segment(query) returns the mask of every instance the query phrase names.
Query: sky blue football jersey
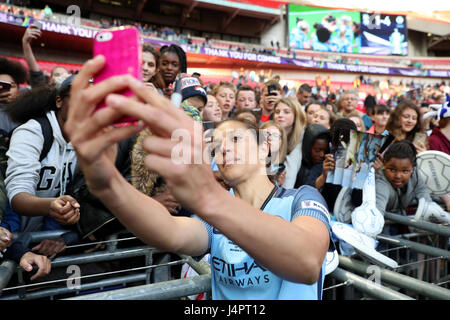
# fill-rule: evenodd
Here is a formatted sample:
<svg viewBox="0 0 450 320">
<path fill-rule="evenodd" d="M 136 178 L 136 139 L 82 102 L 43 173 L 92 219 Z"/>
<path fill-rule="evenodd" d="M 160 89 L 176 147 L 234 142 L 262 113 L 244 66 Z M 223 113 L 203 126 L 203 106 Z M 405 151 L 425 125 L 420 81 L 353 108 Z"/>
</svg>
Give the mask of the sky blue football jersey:
<svg viewBox="0 0 450 320">
<path fill-rule="evenodd" d="M 279 277 L 260 264 L 218 230 L 197 217 L 205 224 L 209 235 L 209 246 L 211 255 L 212 291 L 212 298 L 216 300 L 310 300 L 321 299 L 324 278 L 325 258 L 319 278 L 315 284 L 309 285 L 287 281 Z M 264 207 L 263 211 L 289 221 L 299 216 L 305 215 L 314 217 L 324 223 L 330 234 L 330 251 L 334 250 L 334 245 L 331 238 L 330 218 L 325 200 L 315 188 L 308 186 L 303 186 L 298 189 L 292 189 L 288 190 L 278 187 L 276 194 Z"/>
</svg>

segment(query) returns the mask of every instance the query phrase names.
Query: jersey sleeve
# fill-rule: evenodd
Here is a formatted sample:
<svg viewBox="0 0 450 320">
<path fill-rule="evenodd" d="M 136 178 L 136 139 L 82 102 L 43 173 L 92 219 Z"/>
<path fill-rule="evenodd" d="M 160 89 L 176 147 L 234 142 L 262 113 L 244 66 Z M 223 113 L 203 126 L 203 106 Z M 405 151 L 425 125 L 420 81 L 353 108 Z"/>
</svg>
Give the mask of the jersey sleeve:
<svg viewBox="0 0 450 320">
<path fill-rule="evenodd" d="M 192 215 L 192 218 L 196 219 L 203 223 L 207 231 L 208 235 L 208 243 L 207 252 L 209 252 L 211 248 L 212 234 L 213 236 L 214 227 L 209 224 L 202 219 L 196 215 Z M 196 258 L 200 258 L 197 260 L 199 260 L 203 257 L 201 256 L 199 257 L 193 257 Z"/>
<path fill-rule="evenodd" d="M 291 221 L 300 216 L 308 216 L 316 218 L 324 224 L 329 232 L 330 238 L 330 246 L 329 250 L 334 250 L 334 244 L 331 238 L 331 231 L 330 216 L 328 208 L 325 200 L 317 189 L 313 187 L 305 185 L 297 189 L 292 206 L 292 219 Z"/>
</svg>

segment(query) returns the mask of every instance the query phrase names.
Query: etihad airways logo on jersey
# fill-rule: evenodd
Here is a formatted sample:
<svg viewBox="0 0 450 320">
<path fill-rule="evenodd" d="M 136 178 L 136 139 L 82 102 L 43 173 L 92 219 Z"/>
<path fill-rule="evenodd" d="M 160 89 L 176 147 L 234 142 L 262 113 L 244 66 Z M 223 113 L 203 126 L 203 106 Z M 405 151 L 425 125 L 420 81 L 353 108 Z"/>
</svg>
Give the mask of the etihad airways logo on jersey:
<svg viewBox="0 0 450 320">
<path fill-rule="evenodd" d="M 258 264 L 254 260 L 250 263 L 245 262 L 240 264 L 232 264 L 225 261 L 217 257 L 212 257 L 212 265 L 213 269 L 217 272 L 216 280 L 224 285 L 228 285 L 240 287 L 246 287 L 258 285 L 266 284 L 270 282 L 270 274 L 268 270 Z M 253 276 L 249 274 L 253 272 Z"/>
<path fill-rule="evenodd" d="M 223 274 L 225 274 L 231 277 L 234 277 L 238 275 L 243 273 L 246 275 L 250 274 L 253 271 L 260 269 L 259 273 L 260 272 L 264 272 L 268 270 L 253 260 L 250 264 L 246 262 L 240 264 L 236 264 L 228 263 L 224 260 L 218 257 L 214 256 L 212 259 L 212 265 L 215 270 Z"/>
</svg>

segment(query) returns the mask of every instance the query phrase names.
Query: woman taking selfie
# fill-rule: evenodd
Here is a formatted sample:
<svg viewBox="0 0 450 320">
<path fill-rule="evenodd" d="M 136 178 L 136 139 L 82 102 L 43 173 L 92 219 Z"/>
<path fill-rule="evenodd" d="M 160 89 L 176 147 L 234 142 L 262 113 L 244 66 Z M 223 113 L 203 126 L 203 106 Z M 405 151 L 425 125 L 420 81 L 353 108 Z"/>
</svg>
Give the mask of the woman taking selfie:
<svg viewBox="0 0 450 320">
<path fill-rule="evenodd" d="M 201 126 L 157 93 L 144 89 L 142 84 L 128 76 L 114 77 L 87 89 L 89 79 L 104 66 L 104 58 L 100 56 L 87 62 L 74 81 L 68 122 L 65 127 L 74 145 L 89 187 L 129 230 L 148 244 L 164 250 L 196 256 L 211 252 L 212 292 L 213 299 L 321 299 L 325 255 L 329 247 L 333 247 L 330 237 L 329 217 L 324 200 L 314 188 L 305 186 L 297 190 L 286 190 L 275 186 L 267 177 L 265 164 L 268 153 L 267 143 L 258 133 L 258 129 L 246 122 L 231 120 L 221 123 L 215 130 L 213 139 L 217 164 L 222 175 L 232 187 L 233 195 L 223 188 L 215 179 L 208 163 L 194 164 L 194 154 L 202 154 L 203 141 Z M 145 140 L 144 147 L 148 154 L 145 163 L 148 168 L 156 171 L 164 177 L 171 192 L 182 205 L 196 214 L 197 218 L 171 216 L 159 203 L 137 191 L 119 175 L 111 160 L 114 151 L 115 142 L 137 133 L 148 125 L 154 134 Z M 141 120 L 139 125 L 106 130 L 113 122 L 125 114 L 131 115 Z M 190 157 L 181 162 L 171 156 L 174 147 L 190 152 Z M 113 93 L 129 87 L 141 101 L 137 101 Z M 105 98 L 109 106 L 89 116 L 97 103 Z M 171 136 L 175 129 L 179 133 L 184 132 L 187 138 L 172 142 Z"/>
</svg>

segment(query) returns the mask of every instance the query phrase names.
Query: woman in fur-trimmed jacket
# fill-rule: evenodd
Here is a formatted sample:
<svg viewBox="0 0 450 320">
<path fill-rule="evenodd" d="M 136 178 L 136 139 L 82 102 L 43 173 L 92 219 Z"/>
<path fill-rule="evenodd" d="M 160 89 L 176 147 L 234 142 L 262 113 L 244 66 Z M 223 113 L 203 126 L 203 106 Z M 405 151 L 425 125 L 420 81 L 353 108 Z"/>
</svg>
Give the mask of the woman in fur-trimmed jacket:
<svg viewBox="0 0 450 320">
<path fill-rule="evenodd" d="M 140 132 L 132 151 L 132 176 L 131 183 L 136 189 L 160 202 L 163 206 L 164 205 L 171 214 L 177 214 L 180 208 L 180 205 L 170 193 L 164 180 L 158 173 L 148 170 L 144 165 L 144 159 L 147 154 L 143 149 L 142 145 L 145 138 L 151 135 L 151 131 L 148 128 Z"/>
</svg>

